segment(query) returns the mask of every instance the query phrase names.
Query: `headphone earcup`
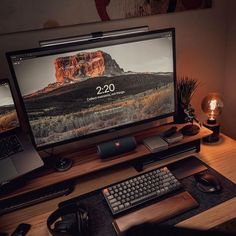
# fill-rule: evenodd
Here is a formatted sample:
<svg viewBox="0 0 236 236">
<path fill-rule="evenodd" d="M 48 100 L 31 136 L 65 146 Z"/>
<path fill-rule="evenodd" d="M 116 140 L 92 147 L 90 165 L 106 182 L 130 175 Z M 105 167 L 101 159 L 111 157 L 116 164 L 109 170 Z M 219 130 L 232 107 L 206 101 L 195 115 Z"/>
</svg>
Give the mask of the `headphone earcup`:
<svg viewBox="0 0 236 236">
<path fill-rule="evenodd" d="M 76 214 L 77 228 L 77 232 L 79 232 L 80 233 L 82 229 L 82 222 L 80 213 L 80 209 Z"/>
<path fill-rule="evenodd" d="M 62 221 L 57 221 L 54 226 L 54 228 L 55 232 L 61 234 L 59 233 L 63 234 L 67 233 L 71 231 L 72 223 L 71 221 L 67 220 L 60 220 Z"/>
<path fill-rule="evenodd" d="M 77 213 L 77 218 L 78 232 L 82 233 L 80 234 L 82 235 L 86 235 L 88 231 L 88 215 L 87 211 L 82 208 L 81 207 Z"/>
<path fill-rule="evenodd" d="M 77 235 L 83 236 L 87 235 L 88 231 L 88 219 L 89 219 L 87 211 L 80 207 L 79 205 L 75 204 L 67 205 L 58 209 L 55 211 L 48 217 L 47 222 L 47 226 L 49 230 L 50 233 L 54 236 L 79 236 Z M 58 221 L 57 220 L 62 217 L 63 217 L 63 219 Z M 52 228 L 53 223 L 54 224 L 54 228 Z"/>
</svg>

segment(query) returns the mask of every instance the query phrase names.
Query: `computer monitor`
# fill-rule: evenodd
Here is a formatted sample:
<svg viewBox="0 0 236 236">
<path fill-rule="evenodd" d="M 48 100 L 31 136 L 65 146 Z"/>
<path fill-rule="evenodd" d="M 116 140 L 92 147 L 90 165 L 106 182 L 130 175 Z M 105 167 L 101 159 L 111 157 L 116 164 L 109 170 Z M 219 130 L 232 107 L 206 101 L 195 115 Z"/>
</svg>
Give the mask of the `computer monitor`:
<svg viewBox="0 0 236 236">
<path fill-rule="evenodd" d="M 8 80 L 4 79 L 5 80 L 0 80 L 0 135 L 3 135 L 3 133 L 8 132 L 9 132 L 12 130 L 19 128 L 20 125 L 19 122 L 17 114 L 12 95 L 10 87 Z"/>
<path fill-rule="evenodd" d="M 176 110 L 175 87 L 176 74 L 175 69 L 175 32 L 173 28 L 114 37 L 94 39 L 83 42 L 43 48 L 39 48 L 7 53 L 8 62 L 29 123 L 33 142 L 38 149 L 46 148 L 65 143 L 127 128 L 167 117 L 173 116 Z"/>
</svg>

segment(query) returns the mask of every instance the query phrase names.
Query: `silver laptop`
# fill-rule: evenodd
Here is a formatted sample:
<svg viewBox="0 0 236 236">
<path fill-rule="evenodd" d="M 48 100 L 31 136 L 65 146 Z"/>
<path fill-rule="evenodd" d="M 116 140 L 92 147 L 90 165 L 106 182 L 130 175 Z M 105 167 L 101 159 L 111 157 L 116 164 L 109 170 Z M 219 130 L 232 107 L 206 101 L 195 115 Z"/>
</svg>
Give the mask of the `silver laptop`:
<svg viewBox="0 0 236 236">
<path fill-rule="evenodd" d="M 43 166 L 44 163 L 32 144 L 28 137 L 21 129 L 12 94 L 10 86 L 9 81 L 4 79 L 5 80 L 0 80 L 0 186 L 5 184 L 16 178 L 26 174 L 38 168 Z"/>
</svg>

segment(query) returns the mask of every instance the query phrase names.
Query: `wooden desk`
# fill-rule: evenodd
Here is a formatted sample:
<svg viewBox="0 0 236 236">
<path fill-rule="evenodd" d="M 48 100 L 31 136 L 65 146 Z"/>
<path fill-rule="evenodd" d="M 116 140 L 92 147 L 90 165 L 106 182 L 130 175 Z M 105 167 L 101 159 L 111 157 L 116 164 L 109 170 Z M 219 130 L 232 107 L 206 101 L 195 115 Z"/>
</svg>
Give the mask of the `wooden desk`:
<svg viewBox="0 0 236 236">
<path fill-rule="evenodd" d="M 32 225 L 30 232 L 26 235 L 32 236 L 35 235 L 40 236 L 49 235 L 46 224 L 46 219 L 51 212 L 56 209 L 58 203 L 82 194 L 121 180 L 137 174 L 133 167 L 129 166 L 123 167 L 118 166 L 111 169 L 103 170 L 99 172 L 95 175 L 83 176 L 79 178 L 75 190 L 68 196 L 62 197 L 55 199 L 5 215 L 0 218 L 0 231 L 11 233 L 20 222 L 28 223 Z M 201 151 L 198 155 L 200 159 L 234 182 L 236 184 L 236 141 L 222 134 L 220 143 L 208 145 L 202 144 Z M 202 229 L 208 229 L 236 217 L 236 198 L 232 199 L 184 221 L 178 224 L 180 226 Z M 173 162 L 176 158 L 169 158 L 169 159 L 148 167 L 144 170 L 147 170 L 161 166 Z M 185 157 L 182 155 L 175 157 L 180 159 Z"/>
</svg>

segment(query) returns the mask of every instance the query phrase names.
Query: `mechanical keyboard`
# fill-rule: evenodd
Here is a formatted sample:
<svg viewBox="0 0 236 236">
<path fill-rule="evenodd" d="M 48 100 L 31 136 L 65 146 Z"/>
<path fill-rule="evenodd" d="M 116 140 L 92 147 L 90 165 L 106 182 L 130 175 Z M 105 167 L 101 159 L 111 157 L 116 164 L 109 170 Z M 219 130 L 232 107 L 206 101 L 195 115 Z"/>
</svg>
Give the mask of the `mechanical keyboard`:
<svg viewBox="0 0 236 236">
<path fill-rule="evenodd" d="M 3 138 L 0 139 L 0 160 L 16 153 L 19 152 L 23 151 L 22 145 L 21 144 L 18 139 L 16 135 L 10 135 L 10 136 Z"/>
<path fill-rule="evenodd" d="M 74 187 L 74 181 L 66 181 L 60 183 L 45 187 L 41 189 L 35 190 L 31 192 L 25 193 L 24 194 L 9 198 L 8 199 L 0 200 L 0 215 L 11 212 L 15 210 L 30 206 L 41 202 L 55 198 L 60 196 L 67 195 L 73 191 Z"/>
<path fill-rule="evenodd" d="M 116 215 L 124 212 L 132 208 L 143 204 L 149 201 L 162 196 L 166 194 L 174 191 L 181 188 L 181 184 L 173 174 L 169 171 L 167 167 L 156 169 L 137 176 L 133 177 L 121 182 L 108 187 L 102 190 L 104 196 L 106 200 L 113 215 Z"/>
</svg>

